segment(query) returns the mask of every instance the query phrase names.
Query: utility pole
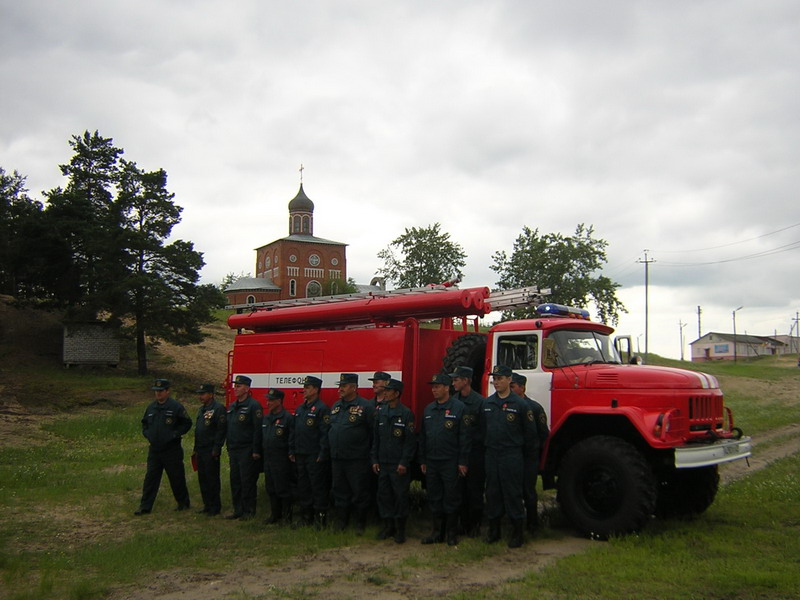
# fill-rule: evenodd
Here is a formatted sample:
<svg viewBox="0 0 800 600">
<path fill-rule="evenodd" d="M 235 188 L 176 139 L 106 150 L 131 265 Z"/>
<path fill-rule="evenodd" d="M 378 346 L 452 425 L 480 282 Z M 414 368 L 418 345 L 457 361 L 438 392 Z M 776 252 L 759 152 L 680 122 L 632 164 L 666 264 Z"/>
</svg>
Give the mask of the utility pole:
<svg viewBox="0 0 800 600">
<path fill-rule="evenodd" d="M 697 312 L 698 334 L 698 340 L 701 336 L 702 338 L 701 321 L 701 317 L 702 311 L 700 306 L 698 304 L 697 308 Z"/>
<path fill-rule="evenodd" d="M 797 339 L 800 335 L 800 313 L 796 312 L 796 316 L 793 320 L 794 322 L 792 328 L 796 330 L 795 337 L 792 337 L 792 329 L 790 329 L 790 351 L 794 351 L 800 353 L 800 348 L 798 348 Z M 798 359 L 798 363 L 800 366 L 800 356 Z"/>
<path fill-rule="evenodd" d="M 637 262 L 645 265 L 645 363 L 648 363 L 649 343 L 649 264 L 656 261 L 652 259 L 648 259 L 648 249 L 644 249 L 644 259 L 639 259 Z"/>
<path fill-rule="evenodd" d="M 733 327 L 733 333 L 734 355 L 734 363 L 738 362 L 737 361 L 737 346 L 736 323 L 736 312 L 744 307 L 740 306 L 732 311 Z"/>
<path fill-rule="evenodd" d="M 683 333 L 684 328 L 687 324 L 679 320 L 679 325 L 680 347 L 680 360 L 683 361 L 684 359 L 684 331 Z"/>
</svg>

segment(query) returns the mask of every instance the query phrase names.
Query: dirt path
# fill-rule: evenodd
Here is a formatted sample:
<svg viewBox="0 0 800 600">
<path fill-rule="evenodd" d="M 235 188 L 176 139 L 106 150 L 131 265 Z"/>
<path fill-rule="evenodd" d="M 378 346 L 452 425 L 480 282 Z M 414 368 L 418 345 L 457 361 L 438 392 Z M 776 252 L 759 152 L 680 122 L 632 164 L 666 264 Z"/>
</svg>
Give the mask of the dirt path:
<svg viewBox="0 0 800 600">
<path fill-rule="evenodd" d="M 234 573 L 207 572 L 203 573 L 163 572 L 152 578 L 146 587 L 120 589 L 110 596 L 110 600 L 215 600 L 224 598 L 313 597 L 327 597 L 363 600 L 379 597 L 388 599 L 431 598 L 469 590 L 483 589 L 488 593 L 531 572 L 536 572 L 564 557 L 584 551 L 596 542 L 581 538 L 568 536 L 561 539 L 534 540 L 517 550 L 509 550 L 500 546 L 497 554 L 476 563 L 459 564 L 459 548 L 421 546 L 417 539 L 410 539 L 405 545 L 399 546 L 390 542 L 328 550 L 272 568 L 261 567 L 253 561 L 240 565 Z M 757 451 L 748 463 L 740 461 L 721 467 L 721 478 L 723 485 L 764 468 L 777 459 L 800 452 L 800 424 L 794 424 L 765 433 L 754 440 L 754 447 L 766 446 L 763 451 Z M 410 557 L 415 558 L 414 563 L 424 565 L 427 558 L 447 552 L 453 553 L 453 566 L 445 570 L 402 565 Z"/>
</svg>

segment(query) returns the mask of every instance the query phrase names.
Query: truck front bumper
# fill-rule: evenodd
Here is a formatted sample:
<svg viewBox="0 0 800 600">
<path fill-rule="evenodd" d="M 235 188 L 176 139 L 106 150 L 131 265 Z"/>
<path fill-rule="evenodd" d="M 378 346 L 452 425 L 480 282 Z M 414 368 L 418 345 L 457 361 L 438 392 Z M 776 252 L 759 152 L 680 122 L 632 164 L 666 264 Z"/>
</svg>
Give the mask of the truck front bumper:
<svg viewBox="0 0 800 600">
<path fill-rule="evenodd" d="M 695 468 L 714 465 L 750 457 L 752 453 L 751 437 L 745 436 L 738 439 L 726 439 L 707 444 L 699 444 L 688 446 L 683 446 L 675 449 L 675 468 Z"/>
</svg>

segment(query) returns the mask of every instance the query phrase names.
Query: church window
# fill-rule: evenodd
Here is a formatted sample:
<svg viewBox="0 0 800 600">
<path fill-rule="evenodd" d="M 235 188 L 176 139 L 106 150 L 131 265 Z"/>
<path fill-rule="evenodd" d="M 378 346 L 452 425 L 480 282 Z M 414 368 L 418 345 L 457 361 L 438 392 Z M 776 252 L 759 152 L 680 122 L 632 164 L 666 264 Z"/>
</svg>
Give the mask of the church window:
<svg viewBox="0 0 800 600">
<path fill-rule="evenodd" d="M 320 297 L 322 289 L 320 283 L 316 281 L 311 281 L 307 284 L 306 291 L 306 297 Z"/>
<path fill-rule="evenodd" d="M 296 280 L 292 279 L 289 283 L 289 294 L 292 298 L 296 296 Z"/>
<path fill-rule="evenodd" d="M 255 302 L 256 301 L 254 296 L 252 295 L 248 295 L 246 301 L 247 304 L 254 304 Z"/>
</svg>

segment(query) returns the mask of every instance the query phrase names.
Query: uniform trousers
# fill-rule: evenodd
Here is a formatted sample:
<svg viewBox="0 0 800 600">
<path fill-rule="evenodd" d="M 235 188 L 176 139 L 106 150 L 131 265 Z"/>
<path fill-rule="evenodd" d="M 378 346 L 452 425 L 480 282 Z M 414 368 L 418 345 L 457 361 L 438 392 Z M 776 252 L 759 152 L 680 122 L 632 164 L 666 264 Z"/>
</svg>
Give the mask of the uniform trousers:
<svg viewBox="0 0 800 600">
<path fill-rule="evenodd" d="M 467 476 L 463 479 L 463 488 L 462 511 L 465 516 L 471 513 L 478 513 L 483 511 L 484 505 L 484 496 L 486 476 L 485 449 L 482 445 L 474 444 L 470 453 Z"/>
<path fill-rule="evenodd" d="M 179 439 L 160 449 L 149 448 L 147 460 L 147 469 L 144 481 L 140 509 L 151 511 L 160 486 L 163 472 L 166 471 L 173 495 L 179 506 L 189 506 L 190 501 L 186 481 L 183 459 L 183 451 Z"/>
<path fill-rule="evenodd" d="M 513 520 L 520 520 L 525 518 L 525 512 L 523 506 L 523 452 L 521 448 L 497 450 L 487 448 L 486 455 L 486 496 L 487 516 L 490 520 L 501 518 L 504 514 Z"/>
<path fill-rule="evenodd" d="M 293 495 L 292 491 L 294 478 L 293 465 L 286 454 L 281 454 L 276 456 L 265 453 L 264 460 L 265 488 L 268 495 L 277 497 L 283 499 L 291 500 Z"/>
<path fill-rule="evenodd" d="M 409 468 L 403 475 L 397 473 L 398 464 L 381 463 L 378 478 L 377 503 L 380 519 L 394 519 L 407 518 L 409 514 L 409 492 L 411 477 Z"/>
<path fill-rule="evenodd" d="M 523 479 L 523 497 L 525 506 L 528 511 L 537 509 L 538 496 L 536 486 L 538 476 L 539 458 L 539 454 L 537 451 L 533 456 L 525 457 Z"/>
<path fill-rule="evenodd" d="M 329 504 L 331 469 L 330 461 L 317 461 L 317 455 L 296 455 L 297 481 L 297 489 L 298 501 L 301 507 L 319 512 L 327 511 Z"/>
<path fill-rule="evenodd" d="M 259 461 L 253 460 L 251 446 L 239 448 L 228 448 L 230 463 L 230 481 L 234 514 L 253 516 L 256 512 L 257 488 L 258 475 L 260 471 Z"/>
<path fill-rule="evenodd" d="M 220 477 L 220 456 L 212 456 L 213 447 L 196 447 L 197 470 L 199 485 L 204 507 L 209 513 L 219 513 L 221 509 L 221 503 L 220 492 L 221 488 Z"/>
<path fill-rule="evenodd" d="M 450 460 L 428 460 L 426 464 L 426 483 L 429 506 L 432 514 L 435 517 L 457 513 L 460 507 L 462 494 L 459 479 L 457 458 Z"/>
<path fill-rule="evenodd" d="M 355 459 L 332 459 L 332 489 L 335 508 L 343 509 L 353 506 L 363 510 L 368 509 L 370 503 L 369 496 L 369 483 L 370 461 L 366 458 L 359 458 Z"/>
</svg>

